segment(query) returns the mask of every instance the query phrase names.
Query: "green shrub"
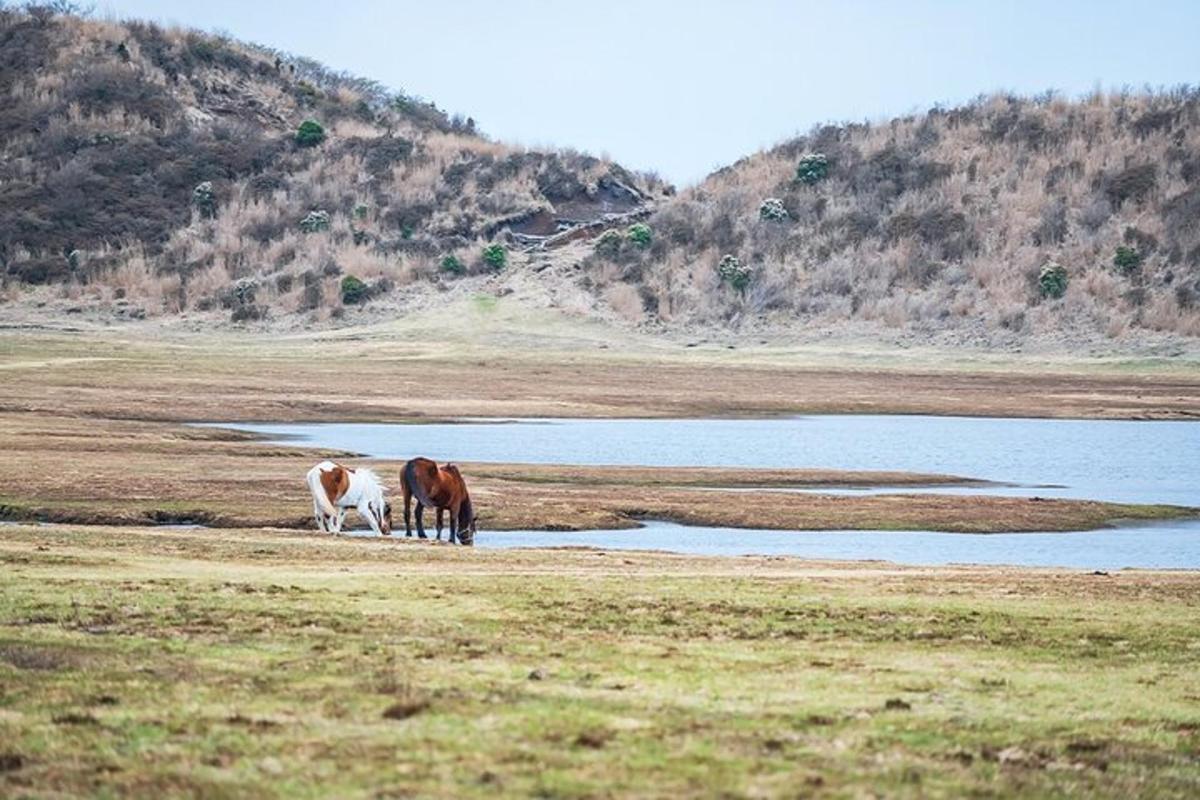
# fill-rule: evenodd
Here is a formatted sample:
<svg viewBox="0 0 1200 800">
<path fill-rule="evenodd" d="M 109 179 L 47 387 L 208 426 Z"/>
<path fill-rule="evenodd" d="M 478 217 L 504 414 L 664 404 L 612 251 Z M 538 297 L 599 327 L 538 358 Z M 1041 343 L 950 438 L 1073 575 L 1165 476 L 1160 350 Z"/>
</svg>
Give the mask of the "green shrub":
<svg viewBox="0 0 1200 800">
<path fill-rule="evenodd" d="M 1117 246 L 1112 262 L 1119 272 L 1125 275 L 1130 275 L 1140 268 L 1142 261 L 1142 257 L 1137 249 L 1124 245 Z"/>
<path fill-rule="evenodd" d="M 612 259 L 619 255 L 623 242 L 622 236 L 618 231 L 610 229 L 604 232 L 597 240 L 594 248 L 596 253 L 601 256 Z"/>
<path fill-rule="evenodd" d="M 813 185 L 824 179 L 828 173 L 828 160 L 824 154 L 816 153 L 811 153 L 803 156 L 798 163 L 795 179 L 807 185 Z"/>
<path fill-rule="evenodd" d="M 441 271 L 455 275 L 461 275 L 465 273 L 466 268 L 462 261 L 452 254 L 444 256 L 440 263 L 440 267 Z"/>
<path fill-rule="evenodd" d="M 639 248 L 644 248 L 649 247 L 652 241 L 652 231 L 650 227 L 643 223 L 635 223 L 628 228 L 627 235 L 628 239 Z"/>
<path fill-rule="evenodd" d="M 717 272 L 720 280 L 738 291 L 744 290 L 749 284 L 751 277 L 751 271 L 749 267 L 743 266 L 737 257 L 728 254 L 722 257 L 717 267 Z"/>
<path fill-rule="evenodd" d="M 329 230 L 331 222 L 330 215 L 325 210 L 315 210 L 310 212 L 300 221 L 299 225 L 302 231 L 306 233 L 314 233 Z"/>
<path fill-rule="evenodd" d="M 1046 298 L 1056 299 L 1061 297 L 1065 294 L 1068 284 L 1068 275 L 1066 269 L 1055 262 L 1048 262 L 1039 273 L 1038 283 L 1041 295 Z"/>
<path fill-rule="evenodd" d="M 496 271 L 504 269 L 507 263 L 507 253 L 503 245 L 497 244 L 493 244 L 484 248 L 482 252 L 482 259 L 487 266 Z"/>
<path fill-rule="evenodd" d="M 193 189 L 192 198 L 193 205 L 197 208 L 202 217 L 209 218 L 215 217 L 217 205 L 216 196 L 213 185 L 210 181 L 205 181 L 200 183 Z"/>
<path fill-rule="evenodd" d="M 354 217 L 359 220 L 365 220 L 367 216 L 369 209 L 366 204 L 357 204 L 353 210 Z"/>
<path fill-rule="evenodd" d="M 789 215 L 781 200 L 774 198 L 768 198 L 763 201 L 759 209 L 760 220 L 774 222 L 781 222 L 789 219 Z"/>
<path fill-rule="evenodd" d="M 369 287 L 361 280 L 351 275 L 346 275 L 341 282 L 341 291 L 343 304 L 350 305 L 364 303 L 369 297 Z"/>
<path fill-rule="evenodd" d="M 326 136 L 324 129 L 319 123 L 314 120 L 306 120 L 300 125 L 295 134 L 295 140 L 296 144 L 302 147 L 314 147 L 320 144 L 325 140 Z"/>
</svg>

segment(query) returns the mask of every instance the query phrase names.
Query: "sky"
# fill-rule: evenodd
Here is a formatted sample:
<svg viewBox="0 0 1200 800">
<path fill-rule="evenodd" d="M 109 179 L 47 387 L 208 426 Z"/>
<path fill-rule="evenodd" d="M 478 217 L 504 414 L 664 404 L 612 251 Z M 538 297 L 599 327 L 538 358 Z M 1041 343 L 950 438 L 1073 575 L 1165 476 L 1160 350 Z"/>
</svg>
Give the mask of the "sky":
<svg viewBox="0 0 1200 800">
<path fill-rule="evenodd" d="M 695 182 L 714 169 L 824 122 L 879 120 L 1002 90 L 1031 95 L 1052 89 L 1071 97 L 1102 89 L 1200 83 L 1200 0 L 1113 2 L 1107 0 L 979 1 L 843 2 L 604 0 L 589 2 L 454 0 L 415 2 L 376 0 L 289 0 L 284 4 L 243 0 L 101 0 L 94 5 L 99 16 L 148 19 L 223 33 L 306 56 L 433 101 L 444 110 L 473 117 L 488 136 L 521 145 L 569 147 L 611 157 L 630 168 L 655 171 L 681 187 Z"/>
</svg>

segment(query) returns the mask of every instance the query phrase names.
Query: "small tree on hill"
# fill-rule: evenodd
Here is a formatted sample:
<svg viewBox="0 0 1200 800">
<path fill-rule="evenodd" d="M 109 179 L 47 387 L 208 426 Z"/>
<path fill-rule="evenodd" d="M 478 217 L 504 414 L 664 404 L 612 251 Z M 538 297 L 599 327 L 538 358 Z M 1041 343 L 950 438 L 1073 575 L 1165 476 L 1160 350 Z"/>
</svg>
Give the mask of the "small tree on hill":
<svg viewBox="0 0 1200 800">
<path fill-rule="evenodd" d="M 364 303 L 369 297 L 369 288 L 366 283 L 354 276 L 350 275 L 346 275 L 341 282 L 342 304 L 349 305 Z"/>
<path fill-rule="evenodd" d="M 763 201 L 759 209 L 760 220 L 772 222 L 782 222 L 788 220 L 789 215 L 782 201 L 777 198 L 768 198 Z"/>
<path fill-rule="evenodd" d="M 820 153 L 812 153 L 802 156 L 797 166 L 796 179 L 807 185 L 813 185 L 824 179 L 828 173 L 828 161 L 825 155 Z"/>
<path fill-rule="evenodd" d="M 216 216 L 217 204 L 216 196 L 213 184 L 209 181 L 205 181 L 198 184 L 194 189 L 192 195 L 192 200 L 193 204 L 204 218 L 212 218 Z"/>
<path fill-rule="evenodd" d="M 482 252 L 482 259 L 487 266 L 496 271 L 504 269 L 507 263 L 507 253 L 503 245 L 497 244 L 493 244 L 484 248 Z"/>
<path fill-rule="evenodd" d="M 462 261 L 452 254 L 448 254 L 440 261 L 440 269 L 444 272 L 455 275 L 461 275 L 465 273 L 466 268 Z"/>
<path fill-rule="evenodd" d="M 652 242 L 652 231 L 650 227 L 643 223 L 635 223 L 628 228 L 627 235 L 628 239 L 635 245 L 640 248 L 644 248 L 649 247 Z"/>
<path fill-rule="evenodd" d="M 739 292 L 744 290 L 749 285 L 752 273 L 749 267 L 742 265 L 739 259 L 735 256 L 727 254 L 720 261 L 717 266 L 718 276 L 722 282 L 727 284 Z"/>
<path fill-rule="evenodd" d="M 1055 262 L 1049 262 L 1040 270 L 1038 281 L 1040 293 L 1044 298 L 1057 299 L 1063 297 L 1067 289 L 1068 283 L 1068 274 L 1064 267 Z"/>
<path fill-rule="evenodd" d="M 295 141 L 298 146 L 305 147 L 314 147 L 322 143 L 326 137 L 325 131 L 322 125 L 314 120 L 309 119 L 302 122 L 295 134 Z"/>
<path fill-rule="evenodd" d="M 594 248 L 595 252 L 599 255 L 606 258 L 613 259 L 619 255 L 623 242 L 621 234 L 617 231 L 611 229 L 604 232 L 601 236 L 597 238 Z"/>
<path fill-rule="evenodd" d="M 323 210 L 315 210 L 310 212 L 300 221 L 299 225 L 302 231 L 306 233 L 315 233 L 328 230 L 331 224 L 330 214 Z"/>
<path fill-rule="evenodd" d="M 1135 248 L 1124 245 L 1117 246 L 1112 262 L 1115 268 L 1124 275 L 1129 275 L 1135 272 L 1140 268 L 1142 261 L 1142 256 Z"/>
</svg>

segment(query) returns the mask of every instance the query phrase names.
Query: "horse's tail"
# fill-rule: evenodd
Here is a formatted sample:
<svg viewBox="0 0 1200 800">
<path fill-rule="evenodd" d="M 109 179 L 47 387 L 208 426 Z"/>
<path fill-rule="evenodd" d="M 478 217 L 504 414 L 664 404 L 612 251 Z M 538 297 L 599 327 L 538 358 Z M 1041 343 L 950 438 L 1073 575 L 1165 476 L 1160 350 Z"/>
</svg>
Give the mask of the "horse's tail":
<svg viewBox="0 0 1200 800">
<path fill-rule="evenodd" d="M 429 508 L 434 508 L 434 504 L 430 499 L 416 472 L 416 459 L 412 459 L 406 463 L 403 472 L 403 479 L 410 493 L 415 496 L 418 502 L 422 505 Z"/>
<path fill-rule="evenodd" d="M 326 494 L 325 489 L 321 481 L 321 476 L 322 472 L 321 465 L 316 465 L 307 473 L 307 482 L 314 499 L 322 509 L 327 516 L 336 517 L 338 513 Z"/>
</svg>

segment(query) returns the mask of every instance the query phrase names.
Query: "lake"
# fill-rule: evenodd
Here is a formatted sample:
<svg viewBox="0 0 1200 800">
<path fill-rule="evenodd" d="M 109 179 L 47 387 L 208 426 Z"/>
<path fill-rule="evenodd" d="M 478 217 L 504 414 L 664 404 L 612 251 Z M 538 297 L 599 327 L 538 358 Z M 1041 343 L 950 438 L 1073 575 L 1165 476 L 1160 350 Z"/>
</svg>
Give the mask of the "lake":
<svg viewBox="0 0 1200 800">
<path fill-rule="evenodd" d="M 404 460 L 420 454 L 440 461 L 605 465 L 633 465 L 848 469 L 943 473 L 1019 485 L 969 489 L 969 493 L 1013 493 L 1134 503 L 1167 503 L 1200 507 L 1200 424 L 1190 422 L 1016 419 L 882 415 L 816 415 L 765 419 L 584 419 L 507 421 L 487 420 L 442 424 L 238 424 L 222 425 L 257 432 L 279 442 L 349 450 L 373 457 Z"/>
<path fill-rule="evenodd" d="M 842 469 L 942 473 L 997 482 L 992 486 L 975 487 L 819 489 L 821 493 L 942 492 L 969 494 L 1009 494 L 1200 506 L 1200 425 L 1188 422 L 1018 419 L 881 415 L 821 415 L 762 419 L 615 419 L 470 420 L 433 424 L 222 424 L 262 434 L 274 442 L 354 451 L 370 457 L 402 459 L 423 455 L 442 461 L 602 465 L 635 465 Z M 912 564 L 982 563 L 1098 569 L 1141 568 L 1200 568 L 1200 522 L 1149 523 L 1085 533 L 953 534 L 922 531 L 782 531 L 692 527 L 652 521 L 639 530 L 566 532 L 480 532 L 479 547 L 587 546 L 611 549 L 647 549 L 710 555 L 784 555 L 837 559 L 873 559 Z"/>
</svg>

